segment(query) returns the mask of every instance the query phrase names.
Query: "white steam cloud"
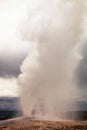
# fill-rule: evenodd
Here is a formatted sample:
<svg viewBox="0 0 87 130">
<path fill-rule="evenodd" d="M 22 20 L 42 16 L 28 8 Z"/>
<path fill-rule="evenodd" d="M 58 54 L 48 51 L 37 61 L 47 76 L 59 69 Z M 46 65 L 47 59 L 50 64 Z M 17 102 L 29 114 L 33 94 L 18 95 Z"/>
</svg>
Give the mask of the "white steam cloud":
<svg viewBox="0 0 87 130">
<path fill-rule="evenodd" d="M 21 30 L 23 39 L 30 41 L 32 45 L 34 45 L 32 50 L 26 58 L 23 63 L 21 67 L 21 71 L 22 73 L 19 77 L 20 92 L 22 101 L 23 110 L 25 115 L 27 115 L 31 116 L 34 114 L 35 116 L 39 116 L 41 118 L 53 120 L 57 120 L 61 118 L 59 113 L 63 111 L 67 111 L 72 107 L 73 101 L 74 103 L 78 94 L 78 90 L 75 84 L 75 82 L 74 73 L 79 61 L 74 51 L 76 47 L 80 37 L 80 35 L 82 32 L 81 25 L 82 27 L 83 17 L 83 11 L 84 5 L 83 0 L 29 0 L 28 5 L 29 11 L 27 20 L 23 23 L 23 26 Z"/>
</svg>

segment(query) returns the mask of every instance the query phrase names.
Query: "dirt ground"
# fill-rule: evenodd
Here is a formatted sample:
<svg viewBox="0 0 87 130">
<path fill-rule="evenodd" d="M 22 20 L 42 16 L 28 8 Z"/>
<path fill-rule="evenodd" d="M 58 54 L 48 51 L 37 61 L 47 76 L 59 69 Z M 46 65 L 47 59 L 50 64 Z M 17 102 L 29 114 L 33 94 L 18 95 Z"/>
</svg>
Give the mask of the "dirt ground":
<svg viewBox="0 0 87 130">
<path fill-rule="evenodd" d="M 75 122 L 77 121 L 65 121 L 67 122 L 63 121 L 65 122 L 61 121 L 41 121 L 35 120 L 28 118 L 22 118 L 24 119 L 16 118 L 18 119 L 14 119 L 5 121 L 1 121 L 0 124 L 0 130 L 87 130 L 87 121 Z"/>
</svg>

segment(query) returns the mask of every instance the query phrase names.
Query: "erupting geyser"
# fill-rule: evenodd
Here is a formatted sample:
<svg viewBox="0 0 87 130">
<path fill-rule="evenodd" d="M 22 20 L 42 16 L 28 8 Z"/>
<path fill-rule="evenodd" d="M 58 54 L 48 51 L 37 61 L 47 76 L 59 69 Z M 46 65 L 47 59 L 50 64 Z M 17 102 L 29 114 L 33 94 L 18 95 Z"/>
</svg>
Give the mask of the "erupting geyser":
<svg viewBox="0 0 87 130">
<path fill-rule="evenodd" d="M 63 111 L 68 111 L 70 107 L 72 107 L 73 102 L 76 100 L 78 93 L 77 86 L 76 88 L 74 76 L 76 67 L 77 67 L 79 60 L 77 56 L 76 57 L 75 49 L 79 40 L 81 32 L 82 32 L 81 27 L 83 19 L 83 11 L 84 7 L 83 0 L 28 0 L 28 7 L 29 9 L 28 16 L 27 20 L 23 23 L 23 26 L 21 30 L 22 34 L 22 36 L 24 39 L 29 41 L 29 45 L 31 43 L 33 47 L 29 54 L 24 61 L 21 67 L 21 71 L 22 73 L 19 77 L 20 92 L 24 114 L 28 116 L 32 116 L 34 114 L 35 116 L 39 116 L 41 118 L 53 120 L 57 120 L 61 118 L 59 113 Z"/>
</svg>

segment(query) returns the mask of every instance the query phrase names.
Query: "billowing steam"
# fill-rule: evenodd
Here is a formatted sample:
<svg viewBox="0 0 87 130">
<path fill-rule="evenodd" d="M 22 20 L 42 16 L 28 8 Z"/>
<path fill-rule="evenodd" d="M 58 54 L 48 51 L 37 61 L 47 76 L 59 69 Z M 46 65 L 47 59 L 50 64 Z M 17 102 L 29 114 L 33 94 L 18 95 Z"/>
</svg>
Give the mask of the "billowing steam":
<svg viewBox="0 0 87 130">
<path fill-rule="evenodd" d="M 57 120 L 61 118 L 59 113 L 64 111 L 68 111 L 71 108 L 77 97 L 78 93 L 77 86 L 76 88 L 74 74 L 79 61 L 78 58 L 77 53 L 75 52 L 77 44 L 79 41 L 80 35 L 82 31 L 81 28 L 83 17 L 83 9 L 84 7 L 83 0 L 29 0 L 28 6 L 29 10 L 28 17 L 26 21 L 24 22 L 23 27 L 21 30 L 23 38 L 29 41 L 29 45 L 31 43 L 33 47 L 32 51 L 29 54 L 24 61 L 21 67 L 21 71 L 22 73 L 19 77 L 20 92 L 22 101 L 23 110 L 25 115 L 33 116 L 32 115 L 38 116 L 41 118 L 53 120 Z M 75 103 L 74 105 L 74 109 L 76 107 Z"/>
</svg>

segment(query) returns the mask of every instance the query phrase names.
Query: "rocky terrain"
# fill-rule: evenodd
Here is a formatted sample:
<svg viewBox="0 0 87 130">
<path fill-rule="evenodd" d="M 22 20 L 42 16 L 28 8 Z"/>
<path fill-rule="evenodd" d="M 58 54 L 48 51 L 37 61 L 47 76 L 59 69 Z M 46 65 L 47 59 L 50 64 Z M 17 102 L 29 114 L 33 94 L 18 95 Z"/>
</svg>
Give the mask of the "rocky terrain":
<svg viewBox="0 0 87 130">
<path fill-rule="evenodd" d="M 22 118 L 18 118 L 16 119 L 5 121 L 1 121 L 0 124 L 0 130 L 87 130 L 87 122 L 85 121 L 80 122 L 72 121 L 64 121 L 66 122 L 60 121 L 42 121 L 32 120 L 32 118 L 26 118 L 20 119 Z"/>
</svg>

